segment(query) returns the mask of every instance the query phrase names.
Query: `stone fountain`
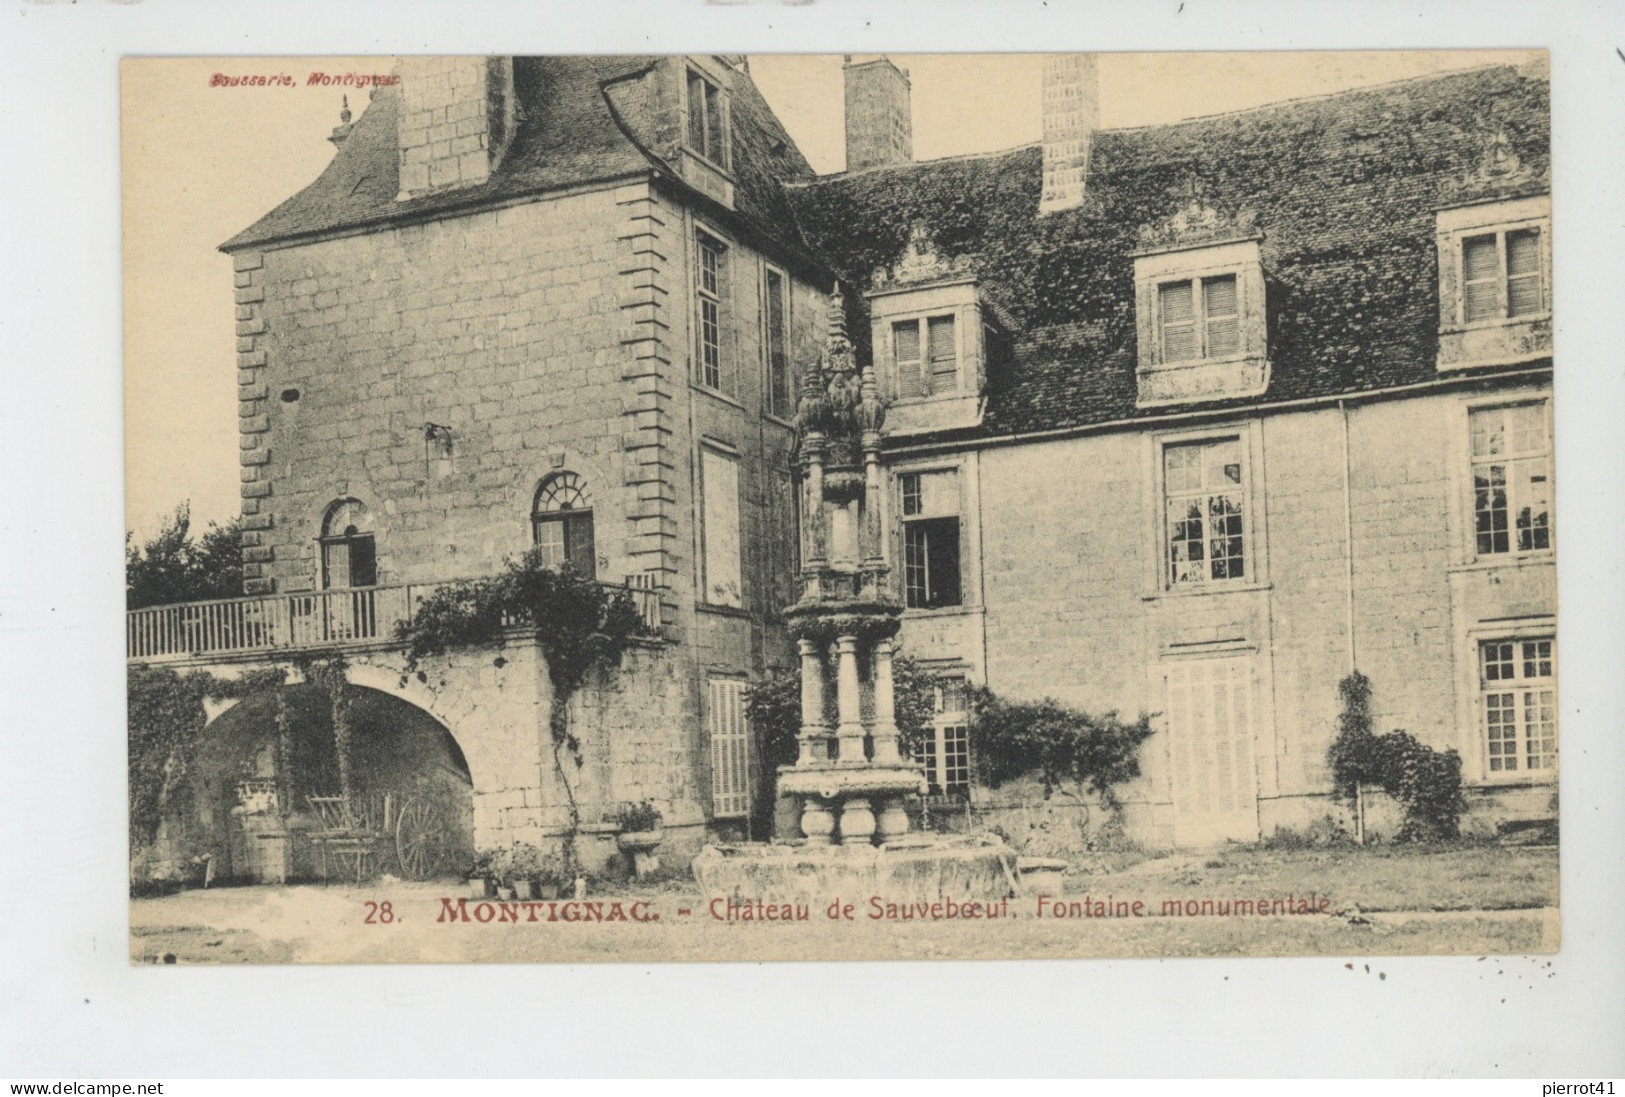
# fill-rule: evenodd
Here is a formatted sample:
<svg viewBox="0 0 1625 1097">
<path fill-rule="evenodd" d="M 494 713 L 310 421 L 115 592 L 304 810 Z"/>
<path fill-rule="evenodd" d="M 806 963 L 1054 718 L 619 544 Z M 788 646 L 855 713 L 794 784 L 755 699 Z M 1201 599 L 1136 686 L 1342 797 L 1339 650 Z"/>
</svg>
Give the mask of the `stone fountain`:
<svg viewBox="0 0 1625 1097">
<path fill-rule="evenodd" d="M 1014 853 L 1005 846 L 979 839 L 910 835 L 906 798 L 928 791 L 923 766 L 902 757 L 894 711 L 892 665 L 902 606 L 890 592 L 885 532 L 889 522 L 879 456 L 886 409 L 871 369 L 860 369 L 846 330 L 844 301 L 838 284 L 829 306 L 824 347 L 803 373 L 797 417 L 802 525 L 801 597 L 785 614 L 800 653 L 802 715 L 797 760 L 778 769 L 778 791 L 797 800 L 803 840 L 774 845 L 710 846 L 694 860 L 695 877 L 712 894 L 787 901 L 873 895 L 911 899 L 946 897 L 996 900 L 1015 891 Z"/>
</svg>

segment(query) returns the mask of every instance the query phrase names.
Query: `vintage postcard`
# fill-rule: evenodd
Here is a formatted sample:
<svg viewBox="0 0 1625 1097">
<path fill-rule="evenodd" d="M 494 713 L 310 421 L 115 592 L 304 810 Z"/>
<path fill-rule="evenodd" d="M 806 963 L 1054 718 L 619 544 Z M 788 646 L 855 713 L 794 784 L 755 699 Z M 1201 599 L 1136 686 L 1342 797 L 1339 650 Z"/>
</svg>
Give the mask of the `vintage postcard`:
<svg viewBox="0 0 1625 1097">
<path fill-rule="evenodd" d="M 138 963 L 1131 957 L 1545 952 L 1559 944 L 1549 75 L 1543 52 L 1284 54 L 488 56 L 128 59 L 123 63 L 131 960 Z"/>
</svg>

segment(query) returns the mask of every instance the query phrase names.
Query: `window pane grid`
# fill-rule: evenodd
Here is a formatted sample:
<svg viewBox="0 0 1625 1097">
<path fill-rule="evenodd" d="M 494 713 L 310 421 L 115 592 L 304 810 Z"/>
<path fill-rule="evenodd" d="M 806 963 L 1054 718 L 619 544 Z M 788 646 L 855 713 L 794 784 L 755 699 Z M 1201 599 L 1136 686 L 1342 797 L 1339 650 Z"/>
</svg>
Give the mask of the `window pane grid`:
<svg viewBox="0 0 1625 1097">
<path fill-rule="evenodd" d="M 1547 639 L 1520 641 L 1493 641 L 1480 644 L 1487 768 L 1492 773 L 1538 772 L 1555 769 L 1557 755 L 1553 650 L 1553 640 Z M 1516 682 L 1520 688 L 1506 688 Z"/>
<path fill-rule="evenodd" d="M 701 384 L 711 388 L 722 390 L 721 345 L 721 281 L 722 247 L 708 237 L 700 235 L 697 240 L 697 287 L 699 303 L 698 333 Z"/>
</svg>

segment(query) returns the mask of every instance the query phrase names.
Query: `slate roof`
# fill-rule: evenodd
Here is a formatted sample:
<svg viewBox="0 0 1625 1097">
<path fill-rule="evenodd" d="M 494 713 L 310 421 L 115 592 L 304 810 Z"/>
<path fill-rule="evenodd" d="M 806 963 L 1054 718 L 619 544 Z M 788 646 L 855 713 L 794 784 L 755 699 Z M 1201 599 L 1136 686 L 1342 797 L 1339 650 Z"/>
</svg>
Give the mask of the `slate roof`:
<svg viewBox="0 0 1625 1097">
<path fill-rule="evenodd" d="M 1434 379 L 1439 327 L 1435 211 L 1464 200 L 1456 184 L 1477 170 L 1499 126 L 1516 154 L 1538 176 L 1550 163 L 1547 80 L 1498 66 L 1152 127 L 1098 132 L 1093 143 L 1084 206 L 1038 218 L 1042 155 L 1037 147 L 830 176 L 788 188 L 806 244 L 851 285 L 867 286 L 871 270 L 897 261 L 916 221 L 923 223 L 943 256 L 968 256 L 983 289 L 1013 320 L 1014 359 L 990 371 L 983 434 L 996 435 L 1076 427 L 1166 413 L 1166 409 L 1136 410 L 1133 258 L 1141 227 L 1161 221 L 1189 202 L 1193 180 L 1206 203 L 1226 214 L 1252 213 L 1262 234 L 1272 374 L 1266 401 L 1356 392 Z M 850 328 L 866 344 L 867 323 Z M 1228 407 L 1220 402 L 1176 409 Z"/>
<path fill-rule="evenodd" d="M 399 200 L 396 124 L 400 105 L 399 86 L 377 88 L 335 158 L 315 181 L 221 246 L 228 251 L 338 230 L 360 228 L 655 171 L 678 178 L 664 147 L 678 120 L 660 118 L 650 70 L 661 57 L 515 57 L 515 94 L 524 116 L 500 165 L 485 184 Z M 746 75 L 729 69 L 736 210 L 763 233 L 795 243 L 795 222 L 780 181 L 811 178 L 811 168 Z"/>
</svg>

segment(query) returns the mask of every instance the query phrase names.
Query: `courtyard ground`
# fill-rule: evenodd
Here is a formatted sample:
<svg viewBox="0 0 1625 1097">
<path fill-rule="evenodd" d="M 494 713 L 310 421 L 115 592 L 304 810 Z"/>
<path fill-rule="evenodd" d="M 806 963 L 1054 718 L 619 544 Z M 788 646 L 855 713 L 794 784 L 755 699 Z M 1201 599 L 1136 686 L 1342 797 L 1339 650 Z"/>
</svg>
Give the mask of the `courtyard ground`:
<svg viewBox="0 0 1625 1097">
<path fill-rule="evenodd" d="M 730 918 L 725 898 L 703 895 L 690 879 L 643 885 L 605 883 L 591 889 L 589 904 L 480 905 L 459 881 L 213 888 L 131 901 L 131 959 L 137 963 L 715 961 L 1273 955 L 1507 954 L 1552 951 L 1557 947 L 1558 858 L 1554 847 L 1466 846 L 1277 851 L 1248 848 L 1151 858 L 1112 854 L 1084 860 L 1065 879 L 1062 895 L 1012 899 L 1000 918 L 880 920 L 867 896 L 830 896 L 853 904 L 850 918 L 829 918 L 827 904 L 810 906 L 805 922 Z M 1291 909 L 1306 900 L 1313 913 L 1236 914 L 1236 899 Z"/>
</svg>

